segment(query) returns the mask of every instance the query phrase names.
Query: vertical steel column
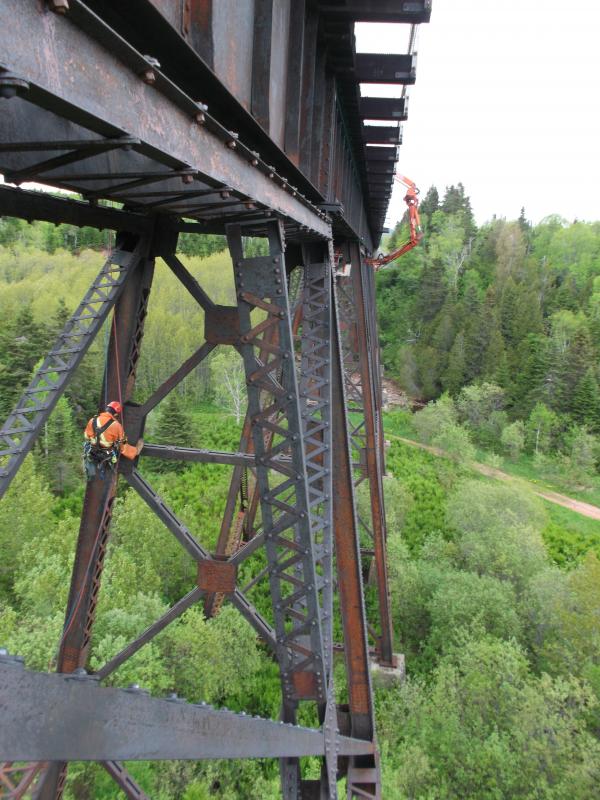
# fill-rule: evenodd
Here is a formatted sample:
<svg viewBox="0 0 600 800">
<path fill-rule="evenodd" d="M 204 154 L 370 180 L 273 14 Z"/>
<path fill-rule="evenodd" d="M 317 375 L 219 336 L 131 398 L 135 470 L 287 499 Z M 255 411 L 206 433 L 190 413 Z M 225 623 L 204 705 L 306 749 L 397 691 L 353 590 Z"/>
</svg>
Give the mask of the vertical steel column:
<svg viewBox="0 0 600 800">
<path fill-rule="evenodd" d="M 276 636 L 276 652 L 281 674 L 284 721 L 293 722 L 299 700 L 314 700 L 323 708 L 328 697 L 319 600 L 320 578 L 317 574 L 315 549 L 311 534 L 310 497 L 295 363 L 291 313 L 288 298 L 282 226 L 277 220 L 266 223 L 270 255 L 250 258 L 244 256 L 241 225 L 228 225 L 226 231 L 233 262 L 240 323 L 241 347 L 248 387 L 248 407 L 256 456 L 256 467 Z M 284 759 L 282 763 L 282 782 L 284 798 L 297 798 L 300 788 L 299 766 L 296 759 Z"/>
<path fill-rule="evenodd" d="M 301 358 L 299 388 L 302 413 L 304 447 L 307 469 L 310 523 L 321 598 L 321 620 L 325 661 L 328 676 L 331 670 L 333 649 L 332 632 L 333 602 L 332 577 L 332 506 L 331 493 L 332 471 L 331 436 L 331 372 L 332 284 L 331 261 L 327 244 L 315 244 L 302 247 L 304 266 L 304 283 L 300 345 Z"/>
<path fill-rule="evenodd" d="M 350 445 L 338 309 L 336 300 L 334 306 L 332 382 L 332 427 L 335 467 L 333 471 L 333 523 L 339 600 L 344 634 L 344 650 L 347 679 L 351 736 L 374 742 L 375 734 L 367 634 L 367 622 L 365 609 L 361 567 L 359 535 L 355 501 Z M 348 776 L 348 797 L 380 798 L 380 782 L 376 757 L 363 758 L 350 761 Z"/>
<path fill-rule="evenodd" d="M 72 672 L 86 664 L 109 534 L 113 505 L 116 494 L 117 473 L 105 481 L 98 477 L 88 483 L 85 495 L 64 628 L 59 648 L 57 672 Z M 106 375 L 99 406 L 107 400 L 121 398 L 124 404 L 133 396 L 136 370 L 154 267 L 154 260 L 150 253 L 151 237 L 145 235 L 142 241 L 130 234 L 122 234 L 117 243 L 117 249 L 133 252 L 138 248 L 137 263 L 115 307 L 114 318 L 107 356 Z M 55 800 L 61 797 L 66 776 L 66 764 L 53 762 L 41 779 L 36 796 L 37 800 Z"/>
<path fill-rule="evenodd" d="M 378 605 L 378 625 L 369 625 L 369 632 L 376 644 L 377 659 L 385 666 L 393 666 L 393 643 L 389 596 L 387 584 L 386 549 L 386 529 L 382 478 L 384 471 L 383 433 L 381 412 L 376 320 L 373 277 L 361 263 L 359 244 L 347 243 L 348 259 L 352 262 L 350 275 L 338 276 L 341 319 L 343 326 L 343 355 L 350 422 L 351 445 L 359 457 L 355 466 L 355 487 L 367 480 L 369 491 L 369 512 L 358 516 L 359 526 L 369 537 L 371 546 L 362 549 L 363 556 L 371 557 L 370 572 L 377 587 Z"/>
<path fill-rule="evenodd" d="M 116 473 L 111 480 L 105 481 L 98 477 L 87 484 L 66 617 L 65 629 L 61 642 L 57 667 L 59 672 L 71 672 L 76 668 L 85 666 L 89 649 L 90 639 L 108 536 L 117 481 Z M 150 240 L 148 239 L 135 270 L 116 306 L 107 356 L 106 376 L 100 403 L 121 397 L 123 404 L 132 398 L 140 345 L 155 262 L 150 255 Z"/>
<path fill-rule="evenodd" d="M 331 404 L 332 263 L 331 248 L 327 242 L 302 245 L 302 260 L 304 265 L 300 336 L 300 395 L 303 423 L 303 436 L 309 488 L 310 520 L 319 590 L 324 651 L 328 683 L 327 706 L 319 709 L 325 735 L 326 753 L 319 780 L 303 780 L 301 786 L 302 799 L 337 797 L 337 781 L 338 761 L 336 747 L 336 739 L 338 732 L 333 679 L 333 558 Z"/>
</svg>

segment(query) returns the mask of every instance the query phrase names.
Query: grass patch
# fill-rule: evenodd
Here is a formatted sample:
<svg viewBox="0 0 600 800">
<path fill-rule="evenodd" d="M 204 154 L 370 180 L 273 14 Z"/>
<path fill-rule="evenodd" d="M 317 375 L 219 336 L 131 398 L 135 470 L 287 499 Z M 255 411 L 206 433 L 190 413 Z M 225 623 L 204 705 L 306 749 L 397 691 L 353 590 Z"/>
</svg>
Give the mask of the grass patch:
<svg viewBox="0 0 600 800">
<path fill-rule="evenodd" d="M 412 419 L 414 415 L 409 411 L 399 409 L 383 413 L 383 422 L 385 432 L 396 436 L 400 436 L 411 439 L 415 437 L 415 432 Z"/>
<path fill-rule="evenodd" d="M 550 556 L 554 562 L 560 566 L 569 567 L 581 561 L 585 554 L 592 550 L 600 557 L 600 523 L 570 510 L 542 500 L 548 515 L 548 522 L 542 532 L 543 538 Z"/>
<path fill-rule="evenodd" d="M 534 465 L 532 456 L 523 453 L 516 462 L 503 458 L 500 468 L 508 474 L 523 478 L 535 484 L 541 488 L 545 488 L 594 505 L 600 506 L 600 479 L 594 477 L 592 487 L 588 489 L 577 491 L 559 480 L 550 480 L 541 475 Z M 484 460 L 485 451 L 478 451 L 478 459 Z"/>
</svg>

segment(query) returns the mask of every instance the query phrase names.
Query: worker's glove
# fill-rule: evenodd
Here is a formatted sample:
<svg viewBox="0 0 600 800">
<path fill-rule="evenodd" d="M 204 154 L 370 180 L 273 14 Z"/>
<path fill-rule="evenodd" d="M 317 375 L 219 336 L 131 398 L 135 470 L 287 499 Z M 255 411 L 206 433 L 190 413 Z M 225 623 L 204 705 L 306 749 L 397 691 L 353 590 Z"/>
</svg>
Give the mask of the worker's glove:
<svg viewBox="0 0 600 800">
<path fill-rule="evenodd" d="M 136 447 L 137 451 L 138 456 L 139 455 L 144 446 L 144 442 L 143 438 L 140 438 L 137 443 Z"/>
</svg>

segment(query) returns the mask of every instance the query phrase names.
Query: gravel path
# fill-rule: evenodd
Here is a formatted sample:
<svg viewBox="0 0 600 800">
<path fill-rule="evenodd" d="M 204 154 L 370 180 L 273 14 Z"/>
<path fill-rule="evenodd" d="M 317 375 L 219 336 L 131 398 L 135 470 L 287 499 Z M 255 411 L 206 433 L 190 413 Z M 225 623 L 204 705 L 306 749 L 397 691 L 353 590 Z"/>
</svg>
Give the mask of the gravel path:
<svg viewBox="0 0 600 800">
<path fill-rule="evenodd" d="M 600 521 L 600 508 L 591 504 L 586 503 L 550 490 L 542 490 L 532 482 L 511 475 L 498 469 L 479 462 L 470 462 L 470 466 L 481 474 L 501 480 L 517 480 L 528 487 L 533 493 L 549 502 L 562 506 L 589 518 Z M 448 457 L 444 450 L 399 436 L 387 434 L 388 437 L 402 442 L 407 445 L 419 448 L 441 457 Z"/>
</svg>

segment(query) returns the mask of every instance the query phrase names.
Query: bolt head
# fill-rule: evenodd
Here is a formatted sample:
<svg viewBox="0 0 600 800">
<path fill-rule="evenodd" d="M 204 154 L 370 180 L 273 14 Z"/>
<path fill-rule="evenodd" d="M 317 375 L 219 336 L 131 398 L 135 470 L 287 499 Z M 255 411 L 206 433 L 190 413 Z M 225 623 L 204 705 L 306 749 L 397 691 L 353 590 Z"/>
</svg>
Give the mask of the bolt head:
<svg viewBox="0 0 600 800">
<path fill-rule="evenodd" d="M 61 15 L 66 15 L 69 10 L 69 0 L 49 0 L 48 4 L 51 11 Z"/>
</svg>

